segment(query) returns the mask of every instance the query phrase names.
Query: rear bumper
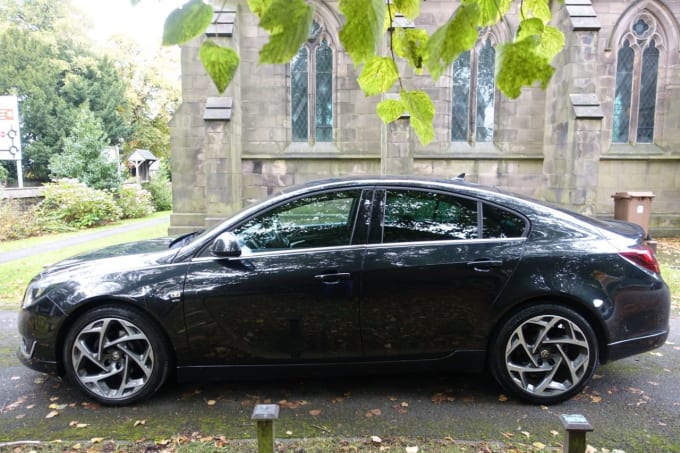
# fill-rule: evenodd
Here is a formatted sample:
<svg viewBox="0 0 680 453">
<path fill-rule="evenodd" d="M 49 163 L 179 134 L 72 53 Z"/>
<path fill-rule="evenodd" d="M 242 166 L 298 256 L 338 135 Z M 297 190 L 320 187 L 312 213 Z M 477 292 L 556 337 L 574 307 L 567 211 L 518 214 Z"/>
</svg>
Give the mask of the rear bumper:
<svg viewBox="0 0 680 453">
<path fill-rule="evenodd" d="M 655 349 L 665 344 L 667 338 L 669 334 L 669 330 L 665 330 L 651 335 L 629 339 L 609 344 L 606 361 L 603 363 L 620 359 Z"/>
</svg>

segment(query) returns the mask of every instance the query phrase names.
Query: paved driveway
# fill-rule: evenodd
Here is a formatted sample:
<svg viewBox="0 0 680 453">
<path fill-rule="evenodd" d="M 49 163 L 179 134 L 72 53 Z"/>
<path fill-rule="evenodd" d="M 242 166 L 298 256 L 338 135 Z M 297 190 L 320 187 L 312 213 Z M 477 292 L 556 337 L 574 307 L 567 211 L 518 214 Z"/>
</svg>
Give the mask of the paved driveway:
<svg viewBox="0 0 680 453">
<path fill-rule="evenodd" d="M 16 331 L 16 313 L 0 311 L 0 441 L 35 440 L 81 440 L 102 437 L 120 440 L 161 439 L 192 432 L 236 438 L 254 437 L 255 429 L 250 420 L 254 403 L 280 403 L 281 415 L 275 429 L 279 438 L 325 436 L 360 437 L 376 435 L 385 438 L 392 436 L 426 437 L 497 441 L 511 439 L 524 443 L 540 442 L 553 446 L 562 441 L 559 413 L 578 413 L 586 416 L 596 430 L 588 436 L 589 443 L 599 448 L 622 449 L 629 451 L 680 451 L 680 319 L 675 315 L 669 343 L 656 351 L 600 367 L 592 386 L 571 401 L 552 407 L 529 406 L 501 396 L 497 387 L 488 377 L 477 375 L 439 375 L 397 376 L 339 379 L 269 380 L 258 382 L 225 382 L 214 384 L 169 384 L 154 398 L 137 406 L 118 408 L 101 407 L 86 400 L 70 385 L 22 367 L 14 355 L 19 340 Z"/>
</svg>

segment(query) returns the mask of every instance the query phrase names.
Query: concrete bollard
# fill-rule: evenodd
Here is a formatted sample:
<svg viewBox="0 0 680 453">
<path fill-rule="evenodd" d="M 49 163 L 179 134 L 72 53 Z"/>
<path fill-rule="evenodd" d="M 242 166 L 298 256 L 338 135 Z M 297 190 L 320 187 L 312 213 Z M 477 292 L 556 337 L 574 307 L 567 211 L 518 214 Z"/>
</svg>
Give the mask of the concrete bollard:
<svg viewBox="0 0 680 453">
<path fill-rule="evenodd" d="M 280 407 L 276 404 L 259 404 L 255 406 L 251 419 L 257 421 L 257 431 L 258 453 L 274 453 L 274 431 L 273 427 L 274 421 L 278 419 Z"/>
</svg>

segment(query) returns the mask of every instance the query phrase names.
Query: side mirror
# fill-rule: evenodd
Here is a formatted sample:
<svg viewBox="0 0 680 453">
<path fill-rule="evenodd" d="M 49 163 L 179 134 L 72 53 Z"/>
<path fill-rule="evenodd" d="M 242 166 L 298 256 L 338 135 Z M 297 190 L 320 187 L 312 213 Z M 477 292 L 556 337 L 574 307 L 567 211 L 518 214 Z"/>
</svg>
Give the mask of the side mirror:
<svg viewBox="0 0 680 453">
<path fill-rule="evenodd" d="M 210 249 L 213 256 L 220 257 L 237 257 L 241 256 L 242 251 L 240 246 L 239 246 L 237 237 L 232 232 L 224 232 L 215 239 Z"/>
</svg>

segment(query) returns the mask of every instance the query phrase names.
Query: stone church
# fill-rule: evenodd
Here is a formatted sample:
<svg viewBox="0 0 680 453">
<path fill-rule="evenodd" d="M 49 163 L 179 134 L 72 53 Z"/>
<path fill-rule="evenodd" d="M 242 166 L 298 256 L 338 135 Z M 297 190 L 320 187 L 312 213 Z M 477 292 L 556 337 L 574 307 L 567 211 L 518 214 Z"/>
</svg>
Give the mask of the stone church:
<svg viewBox="0 0 680 453">
<path fill-rule="evenodd" d="M 182 104 L 171 124 L 171 145 L 174 211 L 171 220 L 171 234 L 181 233 L 214 224 L 239 208 L 289 185 L 331 176 L 412 174 L 451 177 L 465 172 L 467 181 L 496 186 L 541 199 L 591 215 L 610 219 L 614 214 L 613 193 L 643 191 L 654 193 L 650 229 L 653 235 L 680 234 L 680 1 L 636 0 L 612 1 L 568 0 L 553 2 L 553 24 L 563 31 L 567 45 L 552 63 L 557 69 L 547 89 L 525 88 L 519 98 L 512 101 L 498 92 L 493 82 L 495 46 L 512 39 L 519 20 L 511 13 L 501 24 L 482 32 L 476 48 L 460 57 L 437 82 L 426 76 L 407 75 L 409 89 L 425 89 L 435 102 L 435 139 L 424 147 L 409 127 L 408 117 L 385 126 L 375 113 L 378 97 L 365 97 L 356 81 L 357 71 L 337 36 L 343 20 L 336 1 L 311 0 L 317 9 L 311 36 L 288 65 L 258 65 L 258 51 L 268 38 L 244 0 L 213 0 L 217 17 L 205 35 L 237 50 L 242 60 L 234 81 L 223 95 L 219 95 L 200 64 L 197 51 L 203 36 L 182 47 Z M 416 24 L 433 31 L 453 14 L 455 0 L 426 0 Z"/>
</svg>

